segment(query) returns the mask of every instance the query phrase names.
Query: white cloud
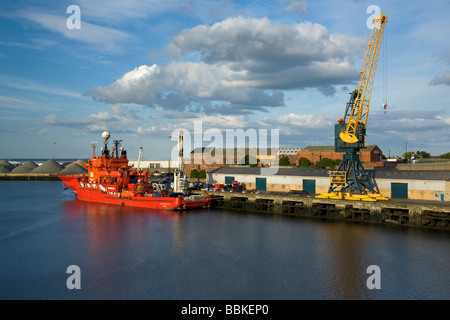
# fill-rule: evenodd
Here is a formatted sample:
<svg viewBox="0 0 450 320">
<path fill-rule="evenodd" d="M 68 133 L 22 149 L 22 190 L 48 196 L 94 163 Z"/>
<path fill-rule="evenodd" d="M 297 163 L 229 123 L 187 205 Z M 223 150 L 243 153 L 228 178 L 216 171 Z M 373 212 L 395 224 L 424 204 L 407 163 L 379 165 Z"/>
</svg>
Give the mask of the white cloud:
<svg viewBox="0 0 450 320">
<path fill-rule="evenodd" d="M 233 129 L 236 128 L 245 128 L 251 126 L 251 125 L 244 115 L 224 115 L 219 114 L 215 115 L 205 115 L 198 118 L 193 119 L 189 122 L 197 121 L 201 121 L 203 125 L 203 128 Z"/>
<path fill-rule="evenodd" d="M 149 0 L 144 1 L 140 0 L 129 0 L 125 1 L 117 0 L 98 0 L 94 1 L 86 0 L 78 0 L 77 3 L 81 10 L 81 14 L 91 20 L 96 21 L 100 21 L 110 23 L 112 24 L 130 19 L 137 19 L 146 17 L 153 12 L 156 15 L 172 8 L 175 2 L 170 0 L 165 2 Z"/>
<path fill-rule="evenodd" d="M 277 118 L 275 122 L 281 125 L 291 125 L 299 127 L 318 128 L 325 126 L 331 126 L 331 121 L 329 115 L 318 115 L 314 114 L 298 115 L 291 113 L 290 114 L 281 116 Z"/>
<path fill-rule="evenodd" d="M 77 0 L 76 3 L 80 6 L 82 15 L 86 17 L 91 21 L 97 21 L 108 24 L 115 25 L 132 20 L 149 19 L 173 12 L 178 12 L 198 19 L 205 20 L 221 17 L 232 9 L 233 5 L 227 1 L 220 0 L 216 1 L 191 0 L 187 1 L 183 0 L 129 0 L 125 1 L 121 0 L 98 0 L 94 1 L 88 0 Z"/>
<path fill-rule="evenodd" d="M 450 137 L 448 134 L 450 127 L 450 122 L 448 116 L 446 116 L 446 111 L 440 110 L 428 110 L 418 111 L 414 110 L 388 111 L 386 115 L 380 112 L 372 114 L 368 128 L 367 135 L 369 144 L 376 144 L 384 146 L 384 150 L 395 147 L 403 152 L 397 152 L 400 156 L 404 151 L 405 143 L 408 143 L 409 148 L 419 150 L 426 150 L 434 155 L 443 154 L 442 150 L 447 150 L 450 146 Z"/>
<path fill-rule="evenodd" d="M 282 90 L 299 89 L 315 87 L 327 95 L 333 94 L 333 85 L 349 83 L 357 78 L 357 72 L 353 65 L 353 53 L 363 48 L 361 40 L 345 35 L 329 34 L 324 26 L 307 22 L 289 25 L 273 22 L 266 18 L 258 19 L 254 18 L 234 17 L 216 23 L 211 26 L 201 25 L 184 31 L 173 38 L 167 48 L 167 53 L 178 58 L 195 53 L 199 54 L 199 62 L 177 61 L 163 66 L 155 65 L 142 65 L 130 71 L 109 86 L 92 88 L 86 94 L 96 100 L 108 103 L 134 103 L 171 110 L 203 112 L 213 114 L 225 110 L 230 113 L 250 113 L 256 110 L 265 111 L 267 107 L 277 107 L 284 106 L 284 94 Z"/>
<path fill-rule="evenodd" d="M 448 130 L 449 128 L 448 124 L 443 116 L 446 112 L 437 110 L 432 110 L 420 111 L 411 110 L 407 111 L 388 111 L 388 115 L 376 114 L 371 115 L 369 130 L 374 131 L 379 131 L 383 132 L 389 129 L 394 129 L 397 131 L 406 133 L 411 132 L 423 132 L 427 131 L 432 132 L 436 132 L 439 130 Z"/>
<path fill-rule="evenodd" d="M 272 118 L 267 117 L 259 121 L 259 125 L 265 127 L 276 128 L 280 128 L 280 134 L 289 136 L 292 135 L 305 134 L 316 135 L 315 139 L 322 135 L 328 136 L 332 130 L 333 122 L 328 114 L 298 114 L 290 113 L 290 114 Z"/>
<path fill-rule="evenodd" d="M 301 0 L 278 0 L 282 3 L 285 3 L 290 4 L 284 9 L 287 10 L 292 10 L 298 15 L 308 12 L 308 5 L 307 1 Z"/>
<path fill-rule="evenodd" d="M 232 104 L 254 106 L 282 106 L 284 97 L 281 91 L 275 90 L 269 91 L 236 85 L 230 82 L 234 72 L 221 65 L 209 65 L 202 63 L 181 62 L 179 63 L 172 63 L 166 66 L 151 65 L 151 66 L 143 65 L 127 73 L 123 77 L 107 87 L 99 87 L 93 88 L 86 93 L 94 99 L 108 103 L 133 103 L 155 107 L 162 107 L 172 110 L 184 110 L 191 106 L 201 112 L 216 109 L 209 101 L 227 101 Z"/>
<path fill-rule="evenodd" d="M 79 118 L 61 118 L 54 114 L 49 114 L 37 122 L 39 124 L 51 125 L 74 128 L 82 132 L 96 132 L 102 130 L 113 130 L 116 132 L 130 132 L 130 128 L 138 125 L 143 120 L 136 116 L 135 113 L 129 110 L 127 106 L 119 105 L 113 105 L 105 111 Z"/>
<path fill-rule="evenodd" d="M 207 115 L 197 116 L 193 115 L 185 116 L 175 123 L 152 125 L 145 127 L 140 125 L 136 131 L 140 134 L 144 134 L 154 136 L 166 136 L 180 129 L 186 130 L 193 136 L 195 128 L 196 128 L 204 133 L 209 129 L 220 130 L 224 136 L 227 129 L 242 129 L 252 127 L 255 123 L 250 123 L 245 115 L 223 115 L 217 114 L 215 115 Z"/>
<path fill-rule="evenodd" d="M 443 121 L 448 125 L 450 125 L 450 117 L 446 118 L 438 117 L 438 119 Z"/>
<path fill-rule="evenodd" d="M 146 128 L 141 127 L 143 126 L 138 126 L 137 131 L 138 134 L 142 136 L 143 135 L 154 135 L 160 132 L 160 128 L 156 127 L 157 126 L 153 126 Z"/>
<path fill-rule="evenodd" d="M 441 76 L 437 76 L 433 79 L 431 80 L 430 84 L 432 85 L 436 85 L 443 84 L 450 85 L 450 71 L 448 71 Z"/>
<path fill-rule="evenodd" d="M 28 101 L 11 97 L 5 96 L 0 96 L 0 108 L 3 109 L 16 109 L 29 110 L 34 104 L 30 101 Z"/>
<path fill-rule="evenodd" d="M 83 96 L 79 93 L 68 90 L 60 87 L 56 85 L 48 85 L 40 84 L 30 80 L 18 77 L 2 75 L 0 75 L 0 86 L 12 88 L 22 90 L 29 91 L 33 91 L 55 95 L 73 98 L 83 98 Z"/>
<path fill-rule="evenodd" d="M 24 10 L 14 14 L 18 17 L 35 23 L 41 27 L 60 34 L 66 38 L 71 40 L 75 40 L 74 47 L 79 42 L 87 43 L 97 49 L 111 53 L 122 53 L 126 49 L 122 46 L 128 41 L 134 39 L 133 35 L 123 31 L 108 27 L 93 24 L 85 21 L 81 15 L 81 29 L 68 29 L 66 23 L 70 15 L 59 14 L 61 15 L 50 14 Z"/>
<path fill-rule="evenodd" d="M 48 133 L 48 129 L 47 128 L 43 128 L 45 129 L 40 130 L 37 132 L 35 133 L 38 135 L 42 135 Z"/>
<path fill-rule="evenodd" d="M 201 61 L 212 64 L 221 62 L 229 65 L 231 70 L 259 73 L 282 71 L 289 68 L 302 66 L 306 67 L 314 63 L 324 63 L 331 62 L 332 66 L 340 62 L 349 63 L 352 56 L 363 49 L 364 42 L 359 39 L 345 35 L 329 35 L 327 29 L 322 25 L 306 21 L 289 25 L 274 22 L 266 18 L 259 19 L 255 18 L 246 18 L 239 16 L 226 19 L 211 26 L 201 25 L 184 31 L 172 39 L 167 49 L 168 54 L 176 58 L 180 58 L 184 55 L 191 52 L 199 52 Z M 347 67 L 350 72 L 354 72 L 353 66 L 348 63 Z"/>
</svg>

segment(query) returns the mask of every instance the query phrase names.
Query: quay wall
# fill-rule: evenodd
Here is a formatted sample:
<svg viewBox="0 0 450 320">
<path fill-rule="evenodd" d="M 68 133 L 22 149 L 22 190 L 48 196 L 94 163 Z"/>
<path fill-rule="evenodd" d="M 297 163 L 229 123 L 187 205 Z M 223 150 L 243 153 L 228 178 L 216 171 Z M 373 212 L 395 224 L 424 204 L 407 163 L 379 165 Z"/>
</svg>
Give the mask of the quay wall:
<svg viewBox="0 0 450 320">
<path fill-rule="evenodd" d="M 60 180 L 56 173 L 0 173 L 0 180 L 34 180 L 55 181 Z"/>
<path fill-rule="evenodd" d="M 363 201 L 324 199 L 301 195 L 290 195 L 279 193 L 248 193 L 213 191 L 202 191 L 194 192 L 212 196 L 212 207 L 218 209 L 233 210 L 243 212 L 254 212 L 264 214 L 274 214 L 290 216 L 308 217 L 337 220 L 383 224 L 436 229 L 450 231 L 450 206 L 448 202 L 409 200 L 383 200 L 371 202 Z"/>
<path fill-rule="evenodd" d="M 218 209 L 225 209 L 243 212 L 252 212 L 264 214 L 275 214 L 291 216 L 309 217 L 327 219 L 395 225 L 436 229 L 450 231 L 450 201 L 438 201 L 395 199 L 374 202 L 328 199 L 318 199 L 313 196 L 297 195 L 291 195 L 286 192 L 265 191 L 249 192 L 242 193 L 238 192 L 208 191 L 196 190 L 191 193 L 210 195 L 213 199 L 212 207 Z M 56 173 L 28 173 L 24 174 L 0 173 L 0 180 L 33 180 L 56 181 L 60 180 Z"/>
</svg>

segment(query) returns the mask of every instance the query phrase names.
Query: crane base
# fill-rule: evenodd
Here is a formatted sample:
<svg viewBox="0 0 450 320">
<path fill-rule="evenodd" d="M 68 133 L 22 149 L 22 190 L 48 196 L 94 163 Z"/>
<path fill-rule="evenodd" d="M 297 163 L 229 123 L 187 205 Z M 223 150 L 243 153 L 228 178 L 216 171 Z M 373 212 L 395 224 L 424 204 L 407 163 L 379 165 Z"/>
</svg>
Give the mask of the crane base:
<svg viewBox="0 0 450 320">
<path fill-rule="evenodd" d="M 314 198 L 329 199 L 347 200 L 360 201 L 372 201 L 374 202 L 380 200 L 388 200 L 390 199 L 385 197 L 380 194 L 363 194 L 365 195 L 354 194 L 342 192 L 331 192 L 327 193 L 323 193 L 316 196 Z"/>
</svg>

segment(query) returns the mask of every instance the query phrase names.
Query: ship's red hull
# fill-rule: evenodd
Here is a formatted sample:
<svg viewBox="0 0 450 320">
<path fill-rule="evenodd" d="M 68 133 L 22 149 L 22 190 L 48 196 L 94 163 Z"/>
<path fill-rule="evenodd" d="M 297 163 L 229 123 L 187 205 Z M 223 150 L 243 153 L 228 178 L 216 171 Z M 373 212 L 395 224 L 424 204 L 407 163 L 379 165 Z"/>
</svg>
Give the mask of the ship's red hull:
<svg viewBox="0 0 450 320">
<path fill-rule="evenodd" d="M 182 210 L 192 208 L 207 207 L 210 205 L 211 201 L 209 197 L 201 196 L 196 196 L 192 199 L 181 196 L 177 197 L 163 196 L 158 193 L 151 193 L 146 195 L 125 193 L 126 192 L 119 192 L 116 185 L 110 184 L 87 183 L 79 180 L 79 176 L 65 175 L 59 175 L 59 177 L 67 187 L 73 190 L 77 199 L 94 202 L 146 208 L 153 209 L 176 210 Z"/>
</svg>

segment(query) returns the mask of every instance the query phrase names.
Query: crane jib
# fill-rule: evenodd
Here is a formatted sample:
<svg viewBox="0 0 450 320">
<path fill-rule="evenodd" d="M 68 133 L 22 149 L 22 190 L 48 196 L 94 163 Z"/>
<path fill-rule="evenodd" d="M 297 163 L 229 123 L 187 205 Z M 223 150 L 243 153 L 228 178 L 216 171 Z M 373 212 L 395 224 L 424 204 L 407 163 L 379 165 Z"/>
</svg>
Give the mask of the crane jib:
<svg viewBox="0 0 450 320">
<path fill-rule="evenodd" d="M 378 60 L 385 23 L 387 19 L 386 15 L 383 14 L 374 19 L 375 23 L 369 43 L 368 43 L 362 69 L 359 77 L 357 90 L 351 93 L 351 105 L 347 104 L 343 120 L 345 129 L 340 134 L 340 138 L 347 143 L 356 143 L 361 141 L 357 136 L 357 128 L 358 124 L 362 124 L 366 127 L 368 118 L 370 101 Z"/>
</svg>

